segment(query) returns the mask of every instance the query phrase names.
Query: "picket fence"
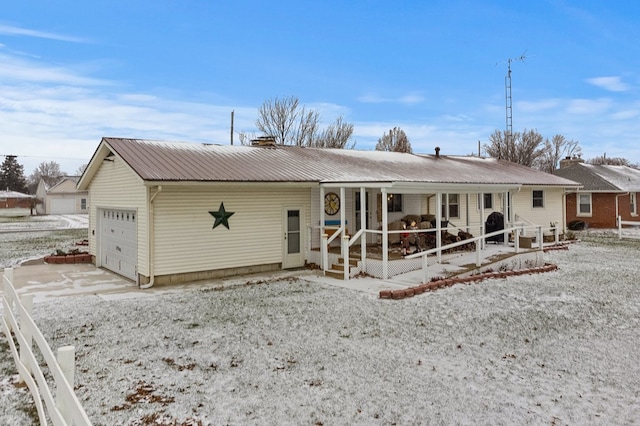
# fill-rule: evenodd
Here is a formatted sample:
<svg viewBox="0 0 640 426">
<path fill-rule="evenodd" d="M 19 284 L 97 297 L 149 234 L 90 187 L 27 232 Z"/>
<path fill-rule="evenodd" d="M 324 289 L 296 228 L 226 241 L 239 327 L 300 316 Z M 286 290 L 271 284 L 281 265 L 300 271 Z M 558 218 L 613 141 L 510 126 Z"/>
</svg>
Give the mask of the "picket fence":
<svg viewBox="0 0 640 426">
<path fill-rule="evenodd" d="M 25 382 L 34 399 L 41 425 L 46 426 L 48 417 L 54 426 L 77 426 L 92 425 L 89 419 L 73 390 L 75 364 L 75 346 L 66 346 L 58 349 L 56 358 L 31 316 L 33 305 L 33 295 L 18 296 L 13 284 L 13 268 L 5 268 L 4 273 L 4 293 L 2 297 L 3 311 L 2 321 L 3 331 L 8 341 L 21 381 Z M 33 352 L 33 341 L 47 366 L 49 375 L 53 378 L 54 398 L 51 388 Z"/>
</svg>

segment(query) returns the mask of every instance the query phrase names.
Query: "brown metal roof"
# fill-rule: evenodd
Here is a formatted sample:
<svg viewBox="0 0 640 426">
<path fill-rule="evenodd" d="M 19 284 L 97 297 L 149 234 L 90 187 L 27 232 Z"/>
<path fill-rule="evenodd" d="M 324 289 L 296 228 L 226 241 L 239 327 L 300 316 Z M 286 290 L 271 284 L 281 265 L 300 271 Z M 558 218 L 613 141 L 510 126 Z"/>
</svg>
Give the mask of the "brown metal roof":
<svg viewBox="0 0 640 426">
<path fill-rule="evenodd" d="M 364 183 L 371 182 L 493 184 L 576 186 L 576 182 L 512 163 L 495 159 L 466 156 L 446 156 L 418 155 L 396 152 L 306 148 L 289 146 L 244 146 L 218 145 L 115 138 L 103 138 L 102 144 L 125 161 L 143 181 L 172 182 L 275 182 Z"/>
</svg>

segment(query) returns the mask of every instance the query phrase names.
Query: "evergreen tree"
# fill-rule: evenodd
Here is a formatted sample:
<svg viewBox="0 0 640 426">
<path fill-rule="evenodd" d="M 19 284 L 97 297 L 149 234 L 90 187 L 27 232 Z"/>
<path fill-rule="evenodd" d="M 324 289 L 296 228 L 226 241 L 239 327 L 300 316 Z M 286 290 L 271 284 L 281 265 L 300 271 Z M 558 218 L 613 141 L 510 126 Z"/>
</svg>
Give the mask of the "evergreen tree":
<svg viewBox="0 0 640 426">
<path fill-rule="evenodd" d="M 24 167 L 17 162 L 17 156 L 7 155 L 4 161 L 0 167 L 0 189 L 14 191 L 23 193 L 27 193 L 27 188 L 26 179 L 24 175 Z"/>
</svg>

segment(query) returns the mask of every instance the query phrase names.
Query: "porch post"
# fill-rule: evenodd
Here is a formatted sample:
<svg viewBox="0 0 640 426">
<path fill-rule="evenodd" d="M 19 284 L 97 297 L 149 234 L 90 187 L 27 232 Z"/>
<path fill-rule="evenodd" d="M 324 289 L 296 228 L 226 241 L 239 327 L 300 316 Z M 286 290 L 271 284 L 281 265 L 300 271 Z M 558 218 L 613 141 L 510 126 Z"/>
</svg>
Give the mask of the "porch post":
<svg viewBox="0 0 640 426">
<path fill-rule="evenodd" d="M 327 238 L 323 238 L 326 234 L 324 226 L 325 222 L 324 200 L 325 196 L 325 190 L 324 186 L 320 186 L 320 197 L 319 201 L 320 219 L 319 227 L 321 245 L 320 249 L 321 259 L 321 267 L 324 272 L 328 269 L 328 265 L 326 264 L 326 260 L 328 256 Z"/>
<path fill-rule="evenodd" d="M 345 187 L 340 187 L 340 226 L 342 229 L 341 235 L 341 239 L 344 239 L 347 234 L 346 229 L 346 207 L 345 198 L 346 200 L 345 193 L 346 195 Z M 344 259 L 345 253 L 344 245 L 341 245 L 341 254 Z M 347 248 L 348 251 L 348 245 Z"/>
<path fill-rule="evenodd" d="M 382 213 L 382 247 L 383 279 L 388 279 L 388 273 L 389 275 L 388 266 L 388 209 L 387 190 L 383 187 L 381 190 L 381 195 L 382 201 L 381 205 Z"/>
<path fill-rule="evenodd" d="M 504 228 L 506 229 L 511 227 L 511 213 L 509 207 L 509 191 L 505 191 L 503 194 L 503 201 L 504 223 Z M 509 237 L 507 233 L 505 233 L 504 238 L 504 244 L 508 246 L 509 238 Z"/>
<path fill-rule="evenodd" d="M 485 225 L 484 202 L 484 193 L 478 193 L 477 196 L 478 196 L 478 200 L 480 211 L 480 230 L 481 230 L 480 234 L 483 235 L 486 233 Z M 480 242 L 481 249 L 485 249 L 486 240 L 483 238 Z"/>
<path fill-rule="evenodd" d="M 436 195 L 436 248 L 440 249 L 442 244 L 441 231 L 442 209 L 442 194 L 439 190 Z M 439 249 L 436 254 L 437 256 L 437 262 L 441 264 L 441 253 Z"/>
<path fill-rule="evenodd" d="M 366 188 L 362 187 L 360 189 L 360 214 L 361 230 L 363 230 L 360 239 L 361 243 L 361 266 L 363 273 L 366 269 L 366 260 L 367 238 L 368 236 L 366 231 L 367 229 L 367 224 L 368 212 L 366 202 Z"/>
</svg>

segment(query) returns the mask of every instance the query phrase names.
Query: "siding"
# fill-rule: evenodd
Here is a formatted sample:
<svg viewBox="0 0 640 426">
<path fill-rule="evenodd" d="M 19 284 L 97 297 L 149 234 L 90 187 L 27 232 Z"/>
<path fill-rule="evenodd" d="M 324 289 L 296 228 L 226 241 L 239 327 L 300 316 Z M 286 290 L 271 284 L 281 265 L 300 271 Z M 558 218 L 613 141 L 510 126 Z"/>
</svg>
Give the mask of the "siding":
<svg viewBox="0 0 640 426">
<path fill-rule="evenodd" d="M 518 215 L 516 222 L 520 219 L 534 224 L 543 226 L 545 228 L 549 227 L 551 222 L 555 222 L 561 226 L 563 223 L 563 188 L 538 187 L 524 187 L 521 191 L 517 192 L 512 195 L 512 201 L 515 215 Z M 542 190 L 544 194 L 544 207 L 536 208 L 532 208 L 532 194 L 534 190 Z"/>
<path fill-rule="evenodd" d="M 147 239 L 147 189 L 129 167 L 116 157 L 113 162 L 107 161 L 103 163 L 90 183 L 88 200 L 89 212 L 89 250 L 92 255 L 97 256 L 96 235 L 98 231 L 97 216 L 97 210 L 101 208 L 111 208 L 133 210 L 137 211 L 137 259 L 138 273 L 148 276 Z"/>
<path fill-rule="evenodd" d="M 303 226 L 303 237 L 310 221 L 310 189 L 296 189 L 288 188 L 278 189 L 234 188 L 230 185 L 227 189 L 217 189 L 210 187 L 167 187 L 154 199 L 155 219 L 155 275 L 165 275 L 233 268 L 282 262 L 283 248 L 282 207 L 299 207 L 304 209 Z M 209 212 L 218 210 L 223 201 L 226 212 L 234 212 L 229 221 L 229 230 L 222 224 L 212 230 L 215 219 Z"/>
</svg>

